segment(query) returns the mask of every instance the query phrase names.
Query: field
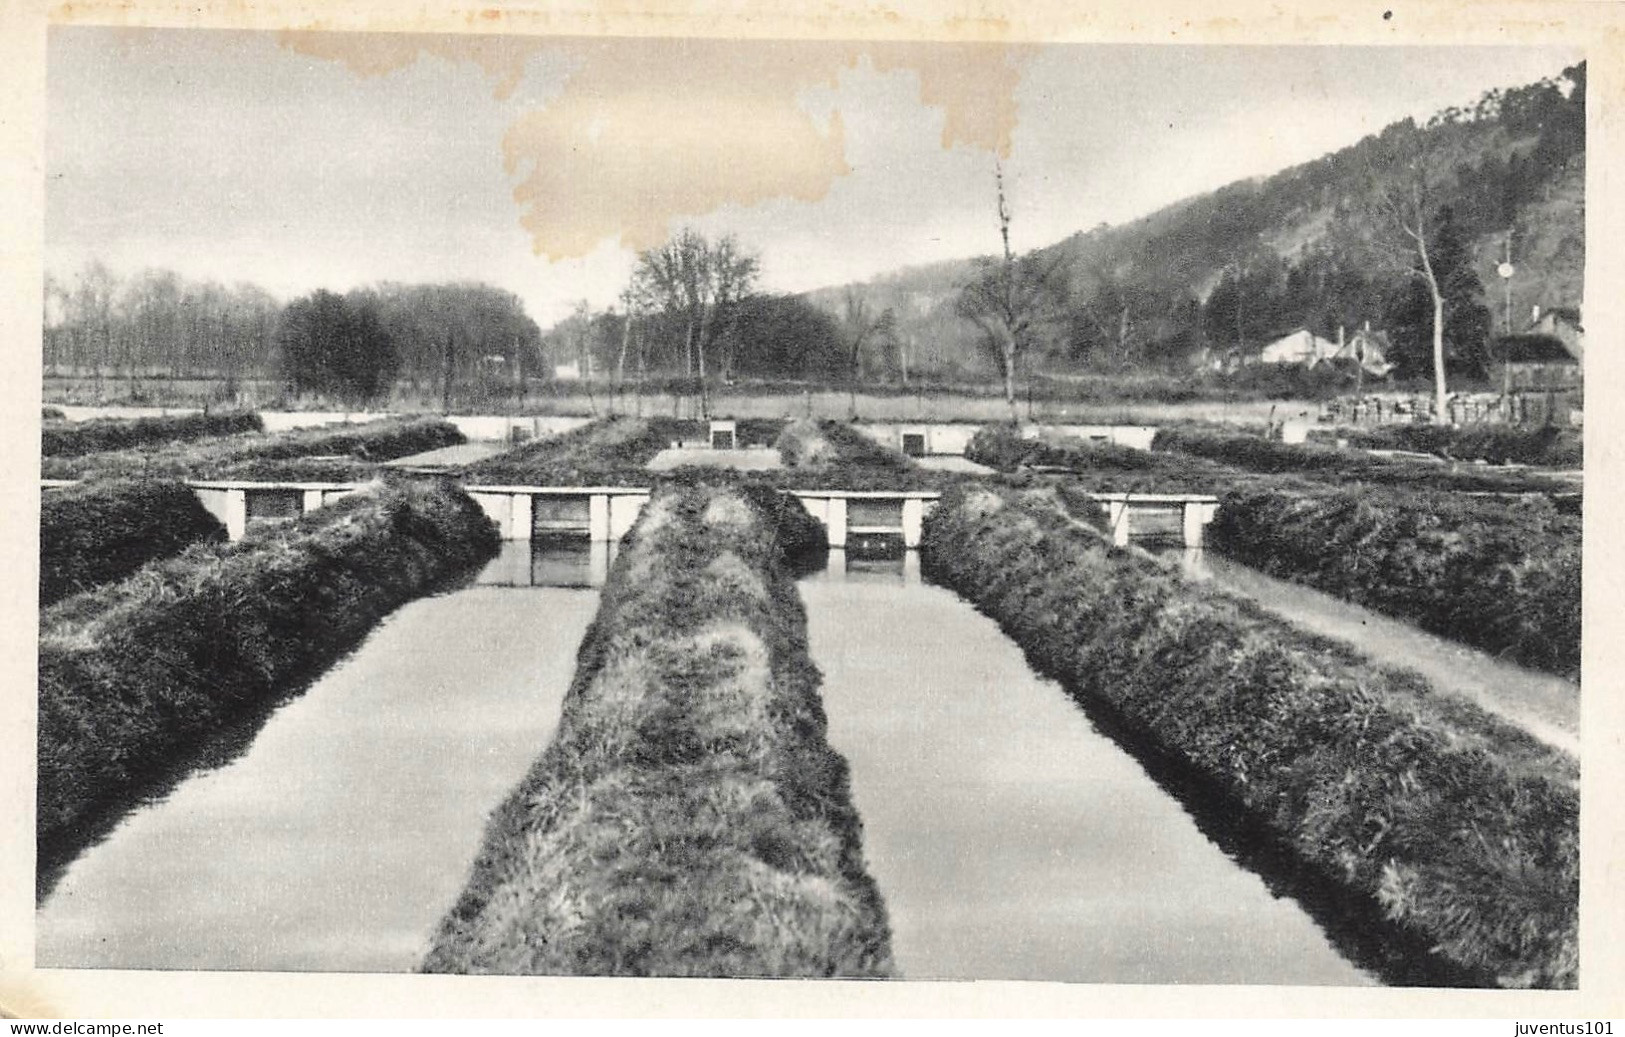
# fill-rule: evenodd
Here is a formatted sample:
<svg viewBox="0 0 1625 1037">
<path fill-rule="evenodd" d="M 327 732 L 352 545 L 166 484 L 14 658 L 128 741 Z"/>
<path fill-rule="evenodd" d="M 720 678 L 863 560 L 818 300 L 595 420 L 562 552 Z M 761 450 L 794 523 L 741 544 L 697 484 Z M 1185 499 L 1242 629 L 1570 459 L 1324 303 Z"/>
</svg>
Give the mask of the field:
<svg viewBox="0 0 1625 1037">
<path fill-rule="evenodd" d="M 246 412 L 227 412 L 127 419 L 100 419 L 74 423 L 60 422 L 46 425 L 42 430 L 41 451 L 43 456 L 71 456 L 198 439 L 228 434 L 263 431 L 263 423 L 257 414 Z"/>
<path fill-rule="evenodd" d="M 1305 394 L 1217 389 L 1200 393 L 1173 379 L 1153 378 L 1126 383 L 1114 378 L 1040 380 L 1017 401 L 1021 420 L 1135 424 L 1186 421 L 1263 423 L 1273 418 L 1317 413 L 1319 404 Z M 745 383 L 711 387 L 712 412 L 739 418 L 791 418 L 992 422 L 1008 421 L 1012 416 L 999 388 L 990 383 L 845 388 L 819 383 Z M 697 418 L 700 412 L 696 390 L 652 383 L 641 397 L 630 384 L 624 393 L 611 393 L 609 385 L 534 382 L 522 399 L 516 396 L 453 400 L 454 411 L 504 414 Z M 45 398 L 51 404 L 90 405 L 119 403 L 199 408 L 220 398 L 220 383 L 209 379 L 143 380 L 140 397 L 132 397 L 121 381 L 110 379 L 99 393 L 89 378 L 46 377 Z M 267 410 L 324 410 L 333 407 L 331 400 L 287 398 L 279 384 L 245 382 L 240 385 L 242 405 Z M 439 394 L 399 392 L 378 406 L 404 413 L 440 413 L 443 401 Z"/>
<path fill-rule="evenodd" d="M 1475 492 L 1523 493 L 1573 493 L 1574 485 L 1550 477 L 1482 464 L 1451 465 L 1387 458 L 1356 450 L 1344 450 L 1312 444 L 1288 444 L 1223 428 L 1191 426 L 1167 426 L 1158 431 L 1152 449 L 1208 459 L 1244 471 L 1272 475 L 1296 475 L 1336 483 L 1358 482 L 1421 489 Z"/>
<path fill-rule="evenodd" d="M 738 442 L 775 445 L 786 467 L 718 475 L 710 466 L 692 465 L 654 473 L 647 468 L 650 461 L 673 442 L 704 440 L 704 423 L 662 418 L 604 418 L 563 434 L 527 444 L 464 467 L 460 476 L 470 485 L 592 486 L 597 485 L 643 486 L 672 479 L 687 482 L 708 478 L 731 478 L 744 484 L 785 489 L 914 490 L 948 485 L 958 477 L 921 469 L 900 452 L 883 447 L 841 422 L 740 420 Z"/>
<path fill-rule="evenodd" d="M 1583 465 L 1582 438 L 1578 430 L 1554 427 L 1524 428 L 1501 425 L 1472 426 L 1460 428 L 1426 425 L 1397 425 L 1357 431 L 1346 436 L 1352 445 L 1366 448 L 1417 451 L 1466 460 L 1483 460 L 1493 464 L 1512 463 L 1562 469 L 1578 469 Z"/>
</svg>

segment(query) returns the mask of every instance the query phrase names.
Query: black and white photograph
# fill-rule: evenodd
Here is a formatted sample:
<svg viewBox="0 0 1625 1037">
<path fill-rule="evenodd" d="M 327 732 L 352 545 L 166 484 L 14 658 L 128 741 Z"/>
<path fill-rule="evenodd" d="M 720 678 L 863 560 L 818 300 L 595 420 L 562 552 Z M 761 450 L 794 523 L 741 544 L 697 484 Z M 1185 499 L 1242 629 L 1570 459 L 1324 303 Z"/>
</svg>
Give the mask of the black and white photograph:
<svg viewBox="0 0 1625 1037">
<path fill-rule="evenodd" d="M 1402 987 L 1422 996 L 1608 989 L 1581 940 L 1581 748 L 1617 755 L 1620 738 L 1580 725 L 1586 402 L 1587 273 L 1588 66 L 1603 61 L 1581 32 L 1484 33 L 1468 42 L 1398 35 L 1411 9 L 1370 8 L 1348 40 L 867 32 L 561 31 L 489 8 L 428 29 L 54 15 L 40 36 L 39 251 L 27 264 L 34 328 L 16 339 L 18 588 L 17 749 L 33 891 L 19 915 L 41 998 L 120 975 L 275 974 L 311 982 L 382 975 L 787 981 L 802 1005 L 1012 981 L 1078 998 L 1106 988 L 1279 989 L 1303 1009 Z M 46 1013 L 15 979 L 0 994 L 9 1015 Z M 1618 683 L 1586 663 L 1594 693 Z"/>
</svg>

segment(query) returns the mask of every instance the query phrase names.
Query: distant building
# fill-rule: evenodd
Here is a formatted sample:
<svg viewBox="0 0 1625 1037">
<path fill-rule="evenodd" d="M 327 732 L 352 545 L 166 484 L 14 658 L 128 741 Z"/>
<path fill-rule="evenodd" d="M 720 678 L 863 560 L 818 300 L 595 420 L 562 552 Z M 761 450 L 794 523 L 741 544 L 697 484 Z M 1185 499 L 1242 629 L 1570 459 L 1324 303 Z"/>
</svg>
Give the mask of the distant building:
<svg viewBox="0 0 1625 1037">
<path fill-rule="evenodd" d="M 1337 355 L 1340 348 L 1337 343 L 1316 336 L 1307 329 L 1299 329 L 1264 346 L 1259 355 L 1259 362 L 1269 364 L 1301 364 L 1312 367 Z"/>
<path fill-rule="evenodd" d="M 1537 305 L 1533 310 L 1530 324 L 1526 330 L 1528 334 L 1548 335 L 1559 339 L 1577 360 L 1583 360 L 1583 339 L 1584 333 L 1579 310 L 1566 307 L 1553 307 L 1543 310 Z"/>
<path fill-rule="evenodd" d="M 1569 424 L 1575 421 L 1583 384 L 1583 371 L 1578 342 L 1572 346 L 1556 333 L 1528 333 L 1495 338 L 1489 345 L 1491 380 L 1502 386 L 1507 420 L 1521 424 Z M 1578 332 L 1577 324 L 1571 325 L 1559 315 L 1546 325 L 1560 330 L 1566 325 Z"/>
<path fill-rule="evenodd" d="M 1300 329 L 1266 345 L 1258 357 L 1260 363 L 1291 365 L 1298 364 L 1312 368 L 1324 362 L 1337 361 L 1339 365 L 1360 366 L 1370 373 L 1379 377 L 1387 374 L 1394 366 L 1385 359 L 1389 348 L 1389 341 L 1385 333 L 1362 328 L 1346 339 L 1339 331 L 1339 341 L 1335 342 L 1319 337 L 1307 329 Z"/>
<path fill-rule="evenodd" d="M 1582 367 L 1580 358 L 1562 338 L 1550 333 L 1530 333 L 1497 337 L 1489 346 L 1492 379 L 1509 390 L 1533 389 L 1542 390 L 1579 388 L 1582 383 Z"/>
<path fill-rule="evenodd" d="M 556 364 L 553 369 L 553 376 L 555 380 L 566 381 L 575 381 L 581 378 L 580 362 L 571 362 L 566 364 Z"/>
<path fill-rule="evenodd" d="M 1385 376 L 1395 366 L 1385 359 L 1391 344 L 1386 332 L 1372 331 L 1366 327 L 1357 330 L 1344 343 L 1335 355 L 1336 359 L 1359 365 L 1372 374 L 1379 377 Z"/>
</svg>

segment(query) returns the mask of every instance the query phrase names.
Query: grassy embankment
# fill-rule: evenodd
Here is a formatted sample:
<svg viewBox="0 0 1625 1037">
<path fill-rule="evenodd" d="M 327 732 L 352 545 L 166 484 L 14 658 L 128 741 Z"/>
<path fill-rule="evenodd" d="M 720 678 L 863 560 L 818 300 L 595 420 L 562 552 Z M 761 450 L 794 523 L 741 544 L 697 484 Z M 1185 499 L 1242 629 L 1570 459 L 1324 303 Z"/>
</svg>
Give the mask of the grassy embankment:
<svg viewBox="0 0 1625 1037">
<path fill-rule="evenodd" d="M 364 423 L 336 425 L 271 434 L 247 433 L 151 447 L 42 458 L 42 477 L 72 479 L 142 475 L 149 477 L 274 479 L 325 481 L 364 480 L 372 475 L 376 463 L 466 441 L 454 425 L 439 418 L 388 418 Z"/>
<path fill-rule="evenodd" d="M 822 531 L 794 501 L 766 490 L 741 491 L 700 482 L 658 488 L 619 556 L 584 644 L 556 737 L 491 821 L 469 885 L 437 931 L 425 971 L 524 974 L 738 976 L 885 976 L 891 969 L 884 905 L 862 862 L 860 822 L 850 802 L 845 761 L 827 746 L 817 671 L 808 658 L 804 612 L 781 554 L 787 545 L 823 546 Z"/>
<path fill-rule="evenodd" d="M 1448 458 L 1466 460 L 1483 460 L 1493 464 L 1515 464 L 1564 469 L 1577 469 L 1583 467 L 1583 442 L 1579 430 L 1550 426 L 1531 428 L 1494 424 L 1485 424 L 1463 427 L 1424 425 L 1396 425 L 1346 432 L 1345 436 L 1352 445 L 1368 449 L 1404 450 L 1429 453 Z"/>
<path fill-rule="evenodd" d="M 1115 549 L 1035 495 L 967 488 L 950 494 L 927 520 L 922 560 L 927 571 L 997 620 L 1039 670 L 1064 682 L 1075 696 L 1145 742 L 1170 765 L 1223 796 L 1281 846 L 1390 926 L 1473 983 L 1567 988 L 1576 984 L 1578 904 L 1578 764 L 1464 703 L 1434 693 L 1415 675 L 1380 669 L 1339 645 L 1303 633 L 1242 600 L 1186 582 L 1145 556 Z"/>
<path fill-rule="evenodd" d="M 595 485 L 648 486 L 674 479 L 689 482 L 707 477 L 718 478 L 715 467 L 691 465 L 662 472 L 651 472 L 645 466 L 660 452 L 679 439 L 704 439 L 703 423 L 667 418 L 604 418 L 558 436 L 533 442 L 465 467 L 460 474 L 468 485 Z M 953 478 L 918 468 L 901 453 L 882 446 L 840 422 L 764 420 L 739 422 L 739 442 L 771 442 L 779 451 L 786 468 L 732 473 L 739 484 L 774 488 L 874 490 L 934 489 Z M 804 456 L 797 444 L 806 436 L 817 436 L 820 454 L 816 462 Z"/>
<path fill-rule="evenodd" d="M 40 538 L 40 603 L 44 607 L 72 594 L 127 577 L 149 561 L 169 557 L 200 540 L 224 540 L 226 531 L 185 484 L 175 480 L 130 480 L 98 480 L 43 492 L 41 499 Z"/>
<path fill-rule="evenodd" d="M 1426 630 L 1501 657 L 1573 679 L 1579 678 L 1581 637 L 1581 519 L 1560 513 L 1542 498 L 1508 502 L 1440 493 L 1421 494 L 1387 487 L 1325 488 L 1309 492 L 1256 487 L 1227 492 L 1208 531 L 1209 547 L 1268 574 L 1308 585 L 1330 594 L 1406 620 Z"/>
<path fill-rule="evenodd" d="M 1426 490 L 1513 494 L 1520 493 L 1573 493 L 1576 487 L 1563 481 L 1516 470 L 1499 470 L 1488 465 L 1469 464 L 1461 466 L 1377 456 L 1361 450 L 1346 450 L 1314 444 L 1289 444 L 1224 428 L 1187 425 L 1161 427 L 1153 442 L 1154 452 L 1172 452 L 1207 459 L 1239 470 L 1268 475 L 1297 475 L 1325 482 L 1344 484 L 1354 482 Z"/>
<path fill-rule="evenodd" d="M 96 419 L 80 422 L 48 425 L 42 428 L 41 456 L 77 456 L 90 453 L 113 451 L 234 434 L 263 432 L 263 423 L 258 414 L 251 412 L 224 412 L 153 417 Z"/>
<path fill-rule="evenodd" d="M 465 466 L 461 474 L 468 485 L 648 485 L 652 477 L 644 466 L 675 438 L 659 420 L 626 417 L 603 418 L 561 434 L 529 442 L 514 449 Z"/>
<path fill-rule="evenodd" d="M 785 468 L 773 473 L 749 473 L 751 479 L 790 489 L 841 489 L 855 491 L 908 490 L 934 490 L 957 481 L 963 476 L 924 469 L 900 451 L 884 446 L 843 421 L 798 419 L 787 424 L 775 443 Z"/>
<path fill-rule="evenodd" d="M 1257 477 L 1209 460 L 1176 454 L 1151 452 L 1109 443 L 1089 441 L 1073 436 L 1045 432 L 1025 438 L 1013 425 L 992 425 L 979 430 L 969 443 L 966 458 L 1008 474 L 1027 467 L 1061 470 L 1086 482 L 1087 489 L 1100 492 L 1157 493 L 1187 492 L 1216 494 L 1238 481 L 1249 481 Z"/>
<path fill-rule="evenodd" d="M 290 524 L 253 532 L 236 544 L 197 544 L 177 557 L 149 565 L 124 581 L 65 599 L 42 612 L 39 645 L 38 827 L 42 884 L 140 796 L 165 784 L 210 749 L 211 739 L 292 693 L 354 645 L 388 612 L 487 559 L 497 548 L 496 532 L 469 497 L 446 485 L 378 483 Z"/>
<path fill-rule="evenodd" d="M 1007 426 L 982 430 L 972 442 L 973 458 L 1006 470 L 1025 464 L 1062 467 L 1078 478 L 1061 490 L 1076 505 L 1079 490 L 1131 492 L 1205 492 L 1220 495 L 1219 512 L 1207 532 L 1207 547 L 1268 574 L 1312 586 L 1334 596 L 1412 622 L 1425 630 L 1523 664 L 1577 679 L 1580 655 L 1581 522 L 1540 495 L 1505 500 L 1448 491 L 1369 485 L 1344 490 L 1290 468 L 1276 475 L 1233 469 L 1214 461 L 1175 452 L 1149 452 L 1061 437 L 1023 439 Z M 1255 440 L 1266 448 L 1301 449 Z M 1339 471 L 1329 464 L 1316 474 Z"/>
</svg>

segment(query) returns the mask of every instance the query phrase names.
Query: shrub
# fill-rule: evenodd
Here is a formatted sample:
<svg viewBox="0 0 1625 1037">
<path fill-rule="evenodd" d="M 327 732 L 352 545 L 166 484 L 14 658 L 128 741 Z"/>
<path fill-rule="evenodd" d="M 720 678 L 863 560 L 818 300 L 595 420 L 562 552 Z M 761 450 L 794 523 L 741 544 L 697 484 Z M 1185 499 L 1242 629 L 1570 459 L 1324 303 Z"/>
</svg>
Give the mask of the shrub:
<svg viewBox="0 0 1625 1037">
<path fill-rule="evenodd" d="M 42 613 L 39 652 L 38 825 L 42 878 L 85 846 L 98 825 L 206 750 L 211 738 L 232 723 L 294 692 L 355 644 L 389 611 L 495 554 L 497 532 L 472 500 L 447 484 L 376 484 L 286 526 L 255 530 L 236 544 L 197 544 L 175 558 L 152 564 L 122 582 L 64 599 Z"/>
<path fill-rule="evenodd" d="M 66 420 L 65 412 L 56 407 L 44 406 L 41 412 L 42 420 L 47 421 L 59 421 Z"/>
<path fill-rule="evenodd" d="M 780 454 L 782 462 L 786 468 L 810 468 L 827 464 L 835 455 L 835 449 L 823 435 L 818 422 L 808 419 L 798 419 L 787 424 L 778 437 L 774 445 Z"/>
<path fill-rule="evenodd" d="M 816 670 L 807 655 L 805 616 L 764 517 L 765 500 L 703 485 L 658 489 L 619 555 L 584 646 L 555 739 L 492 819 L 469 885 L 439 928 L 423 969 L 433 972 L 650 976 L 884 976 L 891 970 L 884 905 L 862 862 L 859 819 L 851 806 L 845 761 L 827 745 Z"/>
<path fill-rule="evenodd" d="M 41 499 L 40 538 L 40 604 L 45 606 L 71 594 L 126 577 L 151 560 L 172 556 L 198 540 L 225 538 L 225 528 L 204 508 L 191 488 L 175 480 L 116 480 L 91 482 L 44 492 Z"/>
<path fill-rule="evenodd" d="M 1328 593 L 1416 623 L 1423 628 L 1499 656 L 1576 679 L 1579 673 L 1581 630 L 1581 522 L 1538 497 L 1512 503 L 1448 494 L 1421 494 L 1371 487 L 1303 493 L 1252 487 L 1225 494 L 1207 535 L 1210 547 L 1266 573 L 1313 586 Z"/>
<path fill-rule="evenodd" d="M 927 521 L 921 562 L 931 576 L 974 601 L 1023 646 L 1036 668 L 1066 683 L 1072 694 L 1108 712 L 1119 724 L 1278 838 L 1286 851 L 1355 896 L 1374 923 L 1379 913 L 1472 981 L 1513 986 L 1574 986 L 1577 974 L 1578 874 L 1578 764 L 1465 703 L 1435 694 L 1416 675 L 1379 669 L 1343 647 L 1301 632 L 1241 599 L 1189 583 L 1144 556 L 1114 549 L 1048 504 L 1010 493 L 966 488 L 949 493 Z"/>
<path fill-rule="evenodd" d="M 123 419 L 106 418 L 48 427 L 42 430 L 41 453 L 46 456 L 77 456 L 89 453 L 131 449 L 140 446 L 179 442 L 209 437 L 263 431 L 263 424 L 259 415 L 251 412 L 226 412 Z"/>
</svg>

